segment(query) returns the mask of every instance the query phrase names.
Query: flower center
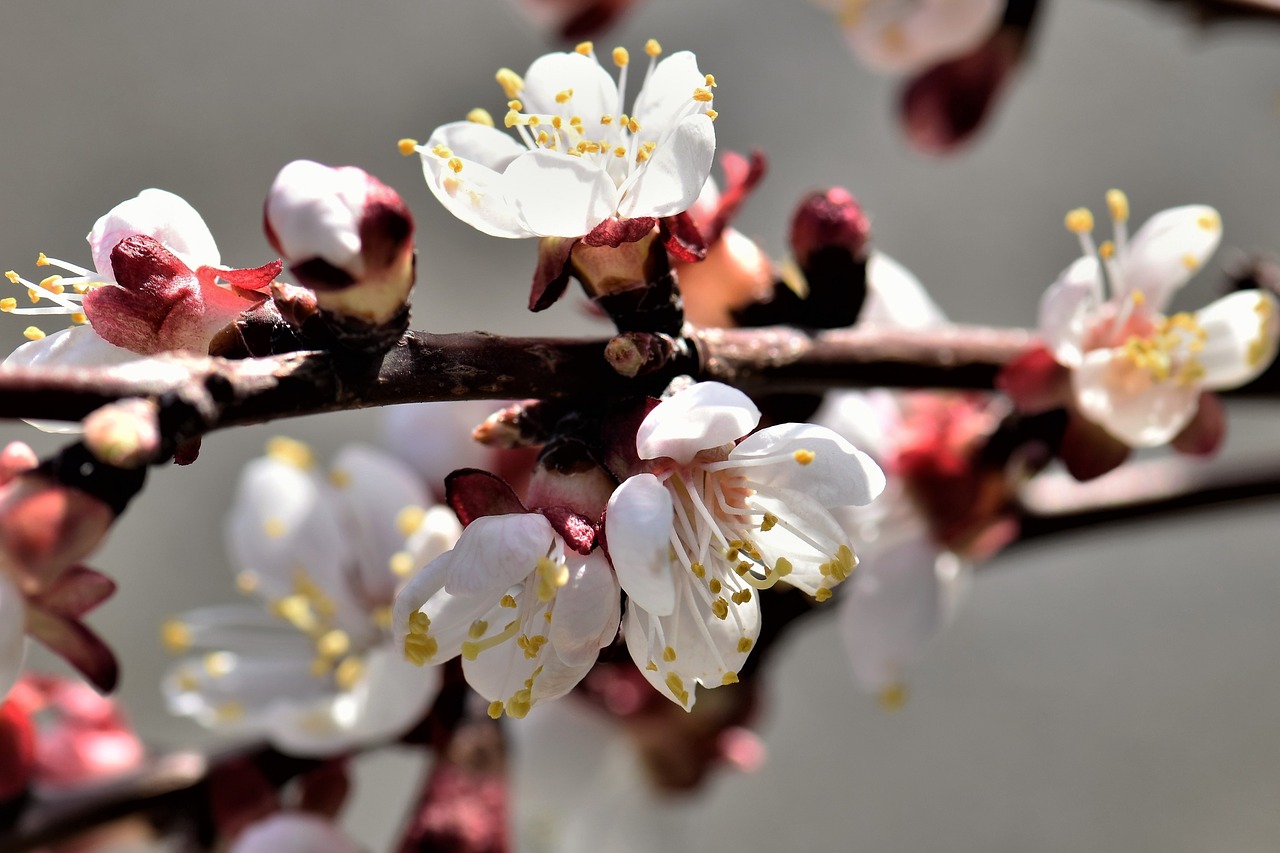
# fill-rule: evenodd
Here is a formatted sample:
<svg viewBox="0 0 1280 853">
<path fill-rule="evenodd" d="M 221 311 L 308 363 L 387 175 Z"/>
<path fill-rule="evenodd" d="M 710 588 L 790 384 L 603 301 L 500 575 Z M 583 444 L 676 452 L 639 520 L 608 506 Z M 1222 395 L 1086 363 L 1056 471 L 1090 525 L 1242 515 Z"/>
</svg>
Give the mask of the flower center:
<svg viewBox="0 0 1280 853">
<path fill-rule="evenodd" d="M 73 274 L 69 277 L 58 274 L 50 275 L 37 282 L 30 281 L 11 270 L 4 273 L 5 278 L 12 284 L 25 289 L 28 298 L 34 307 L 20 307 L 17 298 L 7 297 L 0 299 L 0 312 L 18 315 L 56 315 L 69 316 L 73 324 L 84 324 L 88 322 L 81 305 L 82 297 L 90 288 L 103 286 L 104 282 L 96 280 L 98 274 L 64 261 L 48 258 L 43 252 L 37 256 L 36 266 L 52 266 Z M 24 335 L 29 341 L 41 340 L 46 336 L 43 330 L 33 325 L 24 329 Z"/>
</svg>

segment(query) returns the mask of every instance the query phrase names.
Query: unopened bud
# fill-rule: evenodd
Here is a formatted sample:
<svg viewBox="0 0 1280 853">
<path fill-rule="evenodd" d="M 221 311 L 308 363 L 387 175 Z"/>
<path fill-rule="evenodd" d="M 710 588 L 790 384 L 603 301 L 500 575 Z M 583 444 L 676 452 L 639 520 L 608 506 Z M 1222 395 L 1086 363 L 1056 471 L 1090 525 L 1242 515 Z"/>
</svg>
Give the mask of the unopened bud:
<svg viewBox="0 0 1280 853">
<path fill-rule="evenodd" d="M 0 705 L 0 767 L 5 769 L 0 775 L 0 804 L 12 800 L 25 792 L 35 771 L 36 759 L 35 729 L 23 705 L 16 699 L 12 698 Z"/>
<path fill-rule="evenodd" d="M 144 466 L 155 460 L 160 453 L 161 437 L 158 421 L 158 407 L 153 401 L 136 398 L 111 403 L 96 410 L 84 419 L 84 442 L 97 459 L 111 466 L 129 469 Z"/>
<path fill-rule="evenodd" d="M 790 239 L 793 256 L 802 270 L 808 266 L 815 252 L 835 247 L 845 249 L 856 259 L 866 259 L 870 234 L 870 222 L 855 197 L 843 188 L 835 187 L 824 191 L 815 191 L 804 197 L 798 205 L 792 221 Z"/>
<path fill-rule="evenodd" d="M 338 317 L 377 327 L 392 322 L 407 323 L 406 304 L 414 282 L 413 218 L 398 193 L 357 167 L 332 168 L 312 161 L 298 160 L 285 166 L 274 181 L 264 206 L 264 224 L 268 240 L 285 259 L 299 283 L 315 291 L 319 308 Z"/>
</svg>

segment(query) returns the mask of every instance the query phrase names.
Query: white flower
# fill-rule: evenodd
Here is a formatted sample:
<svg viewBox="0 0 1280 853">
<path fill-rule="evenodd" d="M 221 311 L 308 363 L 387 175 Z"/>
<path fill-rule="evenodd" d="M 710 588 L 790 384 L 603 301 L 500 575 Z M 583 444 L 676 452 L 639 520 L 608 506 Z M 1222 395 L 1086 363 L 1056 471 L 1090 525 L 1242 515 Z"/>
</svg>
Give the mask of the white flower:
<svg viewBox="0 0 1280 853">
<path fill-rule="evenodd" d="M 744 393 L 716 382 L 695 383 L 660 403 L 644 420 L 636 436 L 639 458 L 654 461 L 652 472 L 628 478 L 611 497 L 606 516 L 606 540 L 620 583 L 629 598 L 624 631 L 633 659 L 656 688 L 687 709 L 696 700 L 690 681 L 711 687 L 734 682 L 758 635 L 760 611 L 756 593 L 782 580 L 824 601 L 834 585 L 848 576 L 857 562 L 847 536 L 830 513 L 830 508 L 870 502 L 884 487 L 883 473 L 868 456 L 825 427 L 794 423 L 772 426 L 733 444 L 757 425 L 760 414 Z"/>
<path fill-rule="evenodd" d="M 351 445 L 338 454 L 327 480 L 318 473 L 306 445 L 275 438 L 265 456 L 246 466 L 226 529 L 238 587 L 268 606 L 215 606 L 192 611 L 164 625 L 165 642 L 174 650 L 201 649 L 207 653 L 181 662 L 166 677 L 164 687 L 171 710 L 223 730 L 265 734 L 279 749 L 298 755 L 325 755 L 400 735 L 422 717 L 439 687 L 438 673 L 418 671 L 405 662 L 391 633 L 391 606 L 398 585 L 409 572 L 453 545 L 461 526 L 447 507 L 428 509 L 425 489 L 399 462 L 371 449 Z"/>
<path fill-rule="evenodd" d="M 394 406 L 382 410 L 381 433 L 383 443 L 399 458 L 405 461 L 421 474 L 431 488 L 442 491 L 445 479 L 452 471 L 464 468 L 487 468 L 494 460 L 495 450 L 472 439 L 472 431 L 503 404 L 493 401 L 492 400 L 432 402 Z"/>
<path fill-rule="evenodd" d="M 1083 415 L 1129 446 L 1158 446 L 1171 440 L 1195 417 L 1201 392 L 1237 387 L 1258 376 L 1274 359 L 1280 326 L 1275 297 L 1259 290 L 1240 291 L 1218 300 L 1196 313 L 1162 314 L 1171 299 L 1216 248 L 1221 238 L 1221 218 L 1211 206 L 1191 205 L 1165 210 L 1150 219 L 1131 239 L 1127 234 L 1128 200 L 1122 192 L 1113 189 L 1106 195 L 1114 225 L 1114 239 L 1095 248 L 1091 235 L 1094 217 L 1083 208 L 1067 215 L 1067 227 L 1079 235 L 1084 255 L 1070 266 L 1041 299 L 1040 332 L 1059 363 L 1070 369 L 1076 404 Z"/>
<path fill-rule="evenodd" d="M 287 811 L 274 814 L 250 825 L 239 835 L 229 849 L 229 853 L 337 853 L 357 853 L 361 849 L 353 842 L 331 821 L 314 814 Z"/>
<path fill-rule="evenodd" d="M 510 102 L 504 125 L 515 128 L 519 140 L 495 128 L 491 117 L 484 110 L 473 110 L 468 120 L 442 125 L 421 146 L 410 140 L 401 141 L 403 153 L 419 152 L 428 186 L 449 212 L 485 233 L 510 239 L 536 236 L 581 237 L 608 220 L 673 216 L 686 210 L 696 199 L 709 174 L 715 146 L 711 109 L 713 78 L 699 71 L 694 54 L 680 51 L 658 62 L 661 49 L 653 39 L 645 47 L 651 61 L 630 115 L 625 114 L 629 54 L 623 47 L 614 49 L 612 59 L 621 68 L 617 84 L 600 64 L 590 43 L 581 44 L 576 51 L 550 54 L 535 60 L 523 78 L 506 68 L 496 76 Z"/>
<path fill-rule="evenodd" d="M 442 662 L 462 654 L 464 675 L 471 687 L 490 701 L 489 715 L 523 717 L 536 702 L 564 695 L 592 668 L 601 648 L 612 642 L 618 630 L 620 593 L 606 557 L 598 550 L 584 556 L 569 548 L 544 515 L 535 512 L 478 517 L 464 531 L 455 548 L 436 558 L 412 579 L 396 599 L 394 624 L 407 658 L 417 664 Z"/>
<path fill-rule="evenodd" d="M 1000 22 L 1005 6 L 1004 0 L 817 0 L 837 14 L 851 49 L 864 64 L 876 71 L 888 73 L 904 73 L 919 70 L 964 54 L 988 36 Z"/>
<path fill-rule="evenodd" d="M 0 702 L 20 676 L 25 656 L 26 644 L 26 609 L 24 597 L 4 572 L 0 570 Z"/>
</svg>

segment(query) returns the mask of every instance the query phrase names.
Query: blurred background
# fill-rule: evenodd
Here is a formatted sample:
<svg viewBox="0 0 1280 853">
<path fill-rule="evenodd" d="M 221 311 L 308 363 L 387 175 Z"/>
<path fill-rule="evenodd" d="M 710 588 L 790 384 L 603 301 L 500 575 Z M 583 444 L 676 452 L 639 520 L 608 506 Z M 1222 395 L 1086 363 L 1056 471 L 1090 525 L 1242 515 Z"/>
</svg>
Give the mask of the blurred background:
<svg viewBox="0 0 1280 853">
<path fill-rule="evenodd" d="M 695 833 L 670 849 L 930 851 L 1264 851 L 1280 847 L 1280 501 L 1075 535 L 1012 551 L 980 571 L 959 621 L 909 677 L 910 701 L 892 714 L 853 687 L 831 618 L 810 620 L 776 654 L 762 724 L 769 760 L 757 775 L 720 774 L 696 805 Z M 599 42 L 638 49 L 652 35 L 669 51 L 691 48 L 716 79 L 719 148 L 766 151 L 771 171 L 737 225 L 781 258 L 792 203 L 804 190 L 841 183 L 869 208 L 877 245 L 909 266 L 956 321 L 1033 325 L 1039 295 L 1078 251 L 1061 215 L 1080 204 L 1100 209 L 1109 186 L 1128 190 L 1136 224 L 1164 207 L 1198 201 L 1219 207 L 1225 223 L 1224 247 L 1179 303 L 1202 306 L 1222 284 L 1218 265 L 1234 249 L 1280 249 L 1280 25 L 1240 24 L 1201 30 L 1181 8 L 1145 0 L 1045 0 L 1029 57 L 977 139 L 948 158 L 925 157 L 908 148 L 895 116 L 900 80 L 872 75 L 851 57 L 830 14 L 799 0 L 647 0 Z M 396 143 L 483 106 L 500 115 L 503 100 L 492 73 L 504 64 L 520 71 L 555 44 L 526 23 L 507 0 L 273 0 L 113 0 L 6 0 L 0 10 L 0 265 L 31 276 L 37 251 L 84 264 L 88 227 L 115 204 L 152 185 L 181 194 L 204 215 L 228 264 L 248 268 L 274 258 L 260 231 L 262 198 L 278 168 L 296 157 L 363 167 L 398 189 L 417 216 L 420 257 L 413 325 L 429 330 L 604 334 L 572 298 L 537 317 L 524 311 L 535 245 L 484 237 L 442 211 Z M 378 440 L 378 414 L 366 412 L 272 424 L 209 437 L 194 468 L 158 470 L 92 563 L 118 580 L 122 590 L 90 619 L 125 661 L 121 695 L 143 736 L 159 747 L 211 742 L 208 733 L 165 714 L 157 682 L 169 659 L 157 636 L 167 614 L 233 597 L 221 528 L 239 469 L 275 433 L 307 439 L 324 458 L 345 442 Z M 391 754 L 363 763 L 347 826 L 372 850 L 387 847 L 414 786 L 411 761 Z M 1280 454 L 1280 410 L 1235 406 L 1229 455 Z M 6 426 L 2 436 L 57 446 L 33 431 Z M 25 324 L 8 317 L 0 331 L 15 348 Z"/>
</svg>

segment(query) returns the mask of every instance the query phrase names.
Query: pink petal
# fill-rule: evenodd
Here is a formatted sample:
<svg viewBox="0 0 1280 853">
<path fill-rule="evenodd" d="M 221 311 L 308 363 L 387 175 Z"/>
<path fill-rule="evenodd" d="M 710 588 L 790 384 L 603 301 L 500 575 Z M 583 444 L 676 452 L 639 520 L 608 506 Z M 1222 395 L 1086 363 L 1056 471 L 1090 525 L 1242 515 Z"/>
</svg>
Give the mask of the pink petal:
<svg viewBox="0 0 1280 853">
<path fill-rule="evenodd" d="M 98 636 L 77 619 L 64 617 L 49 611 L 42 610 L 35 606 L 29 606 L 27 613 L 28 633 L 81 672 L 100 692 L 107 693 L 113 691 L 118 681 L 119 667 L 112 651 Z"/>
</svg>

